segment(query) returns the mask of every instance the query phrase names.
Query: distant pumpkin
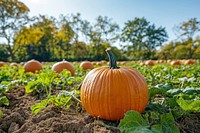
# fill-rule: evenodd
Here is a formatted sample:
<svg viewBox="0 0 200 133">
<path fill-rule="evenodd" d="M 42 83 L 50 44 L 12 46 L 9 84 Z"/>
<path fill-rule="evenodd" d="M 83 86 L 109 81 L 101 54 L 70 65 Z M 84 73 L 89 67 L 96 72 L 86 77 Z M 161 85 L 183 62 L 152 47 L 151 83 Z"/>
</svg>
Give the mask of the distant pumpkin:
<svg viewBox="0 0 200 133">
<path fill-rule="evenodd" d="M 185 60 L 184 63 L 185 65 L 189 65 L 195 63 L 191 60 Z"/>
<path fill-rule="evenodd" d="M 119 120 L 123 118 L 125 113 L 130 110 L 135 110 L 139 112 L 143 112 L 148 102 L 148 90 L 146 81 L 142 75 L 136 70 L 132 68 L 126 67 L 117 67 L 116 59 L 114 55 L 111 51 L 111 49 L 107 49 L 106 51 L 109 57 L 110 65 L 109 67 L 106 66 L 93 69 L 87 74 L 81 86 L 80 95 L 81 100 L 84 107 L 89 114 L 103 119 L 110 120 Z"/>
<path fill-rule="evenodd" d="M 88 61 L 83 61 L 82 63 L 81 61 L 80 67 L 84 70 L 90 69 L 90 70 L 94 69 L 94 67 L 92 63 Z"/>
<path fill-rule="evenodd" d="M 1 61 L 0 63 L 0 67 L 4 66 L 6 63 Z"/>
<path fill-rule="evenodd" d="M 38 61 L 33 59 L 25 63 L 23 67 L 25 71 L 25 72 L 29 72 L 36 73 L 34 72 L 38 71 L 42 70 L 42 64 Z"/>
<path fill-rule="evenodd" d="M 74 76 L 75 74 L 74 67 L 67 61 L 63 60 L 63 61 L 55 63 L 52 67 L 52 70 L 56 72 L 56 73 L 60 73 L 61 72 L 65 69 L 69 71 L 70 71 L 71 75 Z"/>
<path fill-rule="evenodd" d="M 175 60 L 171 62 L 170 65 L 175 66 L 181 65 L 181 64 L 179 60 Z"/>
<path fill-rule="evenodd" d="M 18 64 L 14 62 L 10 63 L 10 66 L 18 67 Z"/>
<path fill-rule="evenodd" d="M 146 61 L 145 60 L 145 65 L 152 66 L 156 65 L 155 64 L 154 61 L 150 60 Z"/>
</svg>

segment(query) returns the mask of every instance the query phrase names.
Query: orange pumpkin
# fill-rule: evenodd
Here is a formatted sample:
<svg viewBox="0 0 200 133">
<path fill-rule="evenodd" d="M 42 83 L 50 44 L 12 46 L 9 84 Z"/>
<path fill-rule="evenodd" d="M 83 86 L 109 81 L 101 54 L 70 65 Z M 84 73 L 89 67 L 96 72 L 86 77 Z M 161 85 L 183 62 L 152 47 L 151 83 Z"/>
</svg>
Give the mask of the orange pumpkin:
<svg viewBox="0 0 200 133">
<path fill-rule="evenodd" d="M 52 67 L 52 70 L 58 73 L 59 73 L 65 69 L 69 71 L 70 71 L 71 75 L 74 76 L 75 75 L 74 68 L 68 61 L 63 60 L 63 61 L 55 63 Z"/>
<path fill-rule="evenodd" d="M 6 63 L 1 61 L 0 63 L 0 67 L 4 66 Z"/>
<path fill-rule="evenodd" d="M 123 118 L 125 113 L 130 110 L 135 110 L 139 112 L 143 112 L 148 102 L 148 90 L 147 86 L 146 81 L 142 75 L 136 70 L 132 68 L 124 67 L 118 67 L 116 61 L 114 54 L 111 51 L 111 49 L 107 49 L 106 51 L 109 57 L 110 65 L 109 67 L 103 66 L 105 67 L 96 68 L 90 71 L 86 76 L 82 84 L 80 93 L 80 97 L 83 105 L 86 110 L 90 115 L 98 117 L 103 119 L 110 120 L 119 120 Z"/>
<path fill-rule="evenodd" d="M 181 64 L 179 60 L 174 60 L 176 61 L 173 61 L 169 64 L 173 66 L 180 65 L 181 65 Z"/>
<path fill-rule="evenodd" d="M 94 67 L 92 63 L 88 61 L 84 61 L 82 62 L 81 62 L 80 66 L 83 70 L 92 69 L 90 70 L 94 69 Z"/>
<path fill-rule="evenodd" d="M 11 65 L 9 66 L 18 67 L 18 64 L 14 62 L 13 62 L 9 64 Z"/>
<path fill-rule="evenodd" d="M 191 60 L 186 60 L 185 59 L 184 64 L 187 65 L 193 64 L 193 61 Z"/>
<path fill-rule="evenodd" d="M 42 64 L 38 61 L 33 59 L 25 63 L 23 67 L 24 67 L 25 72 L 30 72 L 35 73 L 36 71 L 40 71 L 42 68 Z"/>
<path fill-rule="evenodd" d="M 145 65 L 152 66 L 156 65 L 154 63 L 154 62 L 155 61 L 149 60 L 145 62 Z"/>
</svg>

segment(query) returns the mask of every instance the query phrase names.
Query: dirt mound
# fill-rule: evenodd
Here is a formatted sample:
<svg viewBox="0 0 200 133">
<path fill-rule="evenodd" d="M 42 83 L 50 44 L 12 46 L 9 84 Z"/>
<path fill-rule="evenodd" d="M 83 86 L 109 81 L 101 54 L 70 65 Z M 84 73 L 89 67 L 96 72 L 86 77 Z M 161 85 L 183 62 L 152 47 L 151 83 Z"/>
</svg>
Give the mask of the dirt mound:
<svg viewBox="0 0 200 133">
<path fill-rule="evenodd" d="M 10 92 L 6 94 L 4 94 L 8 97 L 10 104 L 9 106 L 5 106 L 1 105 L 0 109 L 4 112 L 3 117 L 0 118 L 0 133 L 55 133 L 53 132 L 60 133 L 64 132 L 66 133 L 70 132 L 71 133 L 91 133 L 95 132 L 108 133 L 117 133 L 120 131 L 117 129 L 109 129 L 99 124 L 97 124 L 95 118 L 88 116 L 88 114 L 84 112 L 79 113 L 74 110 L 75 109 L 70 109 L 66 110 L 58 108 L 52 105 L 49 105 L 43 110 L 38 114 L 36 115 L 33 114 L 30 108 L 31 104 L 32 106 L 40 100 L 32 96 L 25 93 L 23 87 L 19 87 L 14 89 Z M 117 123 L 111 122 L 109 122 L 116 126 Z"/>
</svg>

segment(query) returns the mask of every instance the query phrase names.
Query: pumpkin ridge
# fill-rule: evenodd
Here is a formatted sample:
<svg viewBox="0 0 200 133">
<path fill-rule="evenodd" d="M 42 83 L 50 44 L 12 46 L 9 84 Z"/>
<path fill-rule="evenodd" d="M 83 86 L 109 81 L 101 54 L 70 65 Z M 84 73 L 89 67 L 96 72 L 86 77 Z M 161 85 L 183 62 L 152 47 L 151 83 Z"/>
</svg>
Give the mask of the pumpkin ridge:
<svg viewBox="0 0 200 133">
<path fill-rule="evenodd" d="M 90 78 L 92 77 L 93 82 L 90 82 L 90 87 L 88 87 L 88 91 L 87 94 L 93 93 L 94 89 L 92 89 L 92 87 L 97 85 L 98 87 L 99 82 L 98 84 L 99 80 L 98 82 L 99 74 L 100 76 L 105 69 L 98 69 L 100 68 L 96 69 L 94 73 L 96 74 L 94 76 L 93 74 Z M 89 99 L 90 105 L 89 103 L 90 107 L 89 106 L 91 113 L 92 114 L 96 114 L 96 108 L 94 108 L 96 103 L 96 102 L 97 101 L 93 102 L 94 101 L 94 97 L 91 97 L 90 95 Z"/>
<path fill-rule="evenodd" d="M 131 89 L 130 84 L 128 84 L 128 90 L 127 88 L 128 91 L 130 104 L 129 107 L 130 110 L 132 105 L 132 99 L 131 101 L 132 94 L 130 89 L 130 87 Z M 126 78 L 126 82 L 128 82 L 128 79 L 126 75 L 125 76 Z M 123 72 L 122 70 L 121 72 Z"/>
<path fill-rule="evenodd" d="M 104 83 L 105 83 L 106 80 L 107 82 L 107 75 L 106 75 L 109 69 L 104 69 L 104 71 L 102 71 L 101 76 L 102 80 L 103 79 L 100 84 L 100 88 L 99 93 L 97 100 L 99 103 L 102 99 L 99 98 L 102 97 L 103 94 L 105 94 L 105 92 L 102 92 Z M 99 111 L 98 115 L 99 114 L 106 114 L 105 108 L 107 108 L 105 106 L 98 104 L 99 108 L 98 112 Z M 104 85 L 109 85 L 107 84 L 106 84 Z M 107 96 L 106 98 L 108 99 Z M 104 97 L 103 98 L 104 100 Z"/>
<path fill-rule="evenodd" d="M 108 77 L 108 81 L 106 85 L 106 86 L 108 89 L 107 91 L 109 95 L 110 93 L 111 89 L 110 91 L 111 86 L 110 88 L 111 84 L 111 82 L 112 76 L 111 78 L 112 74 L 111 75 L 112 71 L 113 70 L 108 70 L 108 72 L 106 76 L 107 77 Z M 110 105 L 111 101 L 111 97 L 110 94 L 107 98 L 107 106 L 109 114 L 108 112 L 108 118 L 111 119 L 111 113 L 110 115 L 111 109 Z M 107 75 L 108 75 L 109 76 L 107 76 Z"/>
<path fill-rule="evenodd" d="M 134 73 L 134 78 L 138 79 L 137 81 L 136 79 L 137 85 L 139 84 L 143 87 L 139 87 L 143 89 L 144 90 L 140 91 L 137 89 L 138 93 L 140 98 L 141 99 L 141 93 L 146 90 L 143 88 L 147 88 L 146 80 L 145 79 L 141 74 L 142 73 L 140 73 L 134 69 L 130 69 L 130 70 L 132 73 L 133 75 Z M 144 102 L 141 102 L 141 101 L 140 99 L 139 103 L 138 111 L 141 112 L 145 109 L 142 109 L 141 111 L 141 106 L 144 107 L 140 104 Z M 148 102 L 148 98 L 147 99 L 147 104 Z M 142 82 L 142 84 L 139 83 Z M 145 96 L 144 98 L 146 99 Z M 148 97 L 148 95 L 146 96 Z"/>
<path fill-rule="evenodd" d="M 126 84 L 129 86 L 127 87 L 125 87 L 127 93 L 125 94 L 127 94 L 127 98 L 129 102 L 128 106 L 129 105 L 130 106 L 126 108 L 129 110 L 131 109 L 132 102 L 131 97 L 132 97 L 131 94 L 132 94 L 130 88 L 131 88 L 130 84 Z M 123 72 L 121 69 L 125 70 L 124 69 L 122 66 L 119 70 L 120 70 L 120 76 L 122 77 L 126 77 L 122 79 L 124 82 L 125 83 L 129 83 L 128 80 L 129 79 L 126 74 L 124 70 Z M 127 107 L 127 102 L 126 105 Z M 121 118 L 120 117 L 120 119 L 121 119 Z"/>
<path fill-rule="evenodd" d="M 139 99 L 138 94 L 138 90 L 137 92 L 138 88 L 137 90 L 138 87 L 137 82 L 134 76 L 136 76 L 131 73 L 133 72 L 128 71 L 130 70 L 126 68 L 122 68 L 125 70 L 122 70 L 128 73 L 126 75 L 127 81 L 129 84 L 128 85 L 129 87 L 128 88 L 130 91 L 131 92 L 132 90 L 131 97 L 134 97 L 133 101 L 132 99 L 130 99 L 132 104 L 131 103 L 131 108 L 133 105 L 134 110 L 137 110 L 138 106 L 138 100 L 136 99 Z M 134 89 L 131 89 L 132 88 Z"/>
</svg>

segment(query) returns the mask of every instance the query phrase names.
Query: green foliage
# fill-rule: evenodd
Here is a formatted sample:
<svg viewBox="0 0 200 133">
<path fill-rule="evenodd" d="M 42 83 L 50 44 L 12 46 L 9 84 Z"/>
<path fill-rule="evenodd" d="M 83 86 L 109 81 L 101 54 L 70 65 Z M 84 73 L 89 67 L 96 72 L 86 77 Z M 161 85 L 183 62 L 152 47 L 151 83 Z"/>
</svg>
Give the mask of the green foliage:
<svg viewBox="0 0 200 133">
<path fill-rule="evenodd" d="M 125 117 L 120 121 L 119 128 L 122 133 L 178 133 L 180 132 L 177 127 L 174 126 L 174 119 L 172 114 L 171 113 L 163 114 L 158 122 L 151 125 L 150 124 L 148 121 L 149 120 L 144 119 L 141 114 L 135 111 L 128 111 L 125 115 Z"/>
<path fill-rule="evenodd" d="M 3 113 L 0 109 L 0 117 L 4 116 L 3 115 Z"/>
<path fill-rule="evenodd" d="M 8 106 L 9 105 L 9 101 L 6 96 L 2 96 L 4 97 L 0 97 L 0 103 L 1 103 Z"/>
<path fill-rule="evenodd" d="M 131 59 L 136 59 L 140 57 L 143 57 L 139 59 L 150 59 L 154 57 L 153 52 L 154 54 L 154 50 L 159 46 L 162 46 L 162 43 L 166 41 L 167 39 L 167 34 L 165 30 L 166 29 L 161 27 L 157 28 L 156 28 L 154 24 L 150 24 L 145 18 L 135 18 L 135 19 L 126 23 L 125 22 L 125 26 L 122 30 L 122 39 L 124 42 L 128 42 L 132 45 L 133 51 L 130 51 L 134 53 L 134 57 Z M 136 52 L 140 52 L 140 53 L 137 57 Z M 143 50 L 143 55 L 142 53 Z M 130 50 L 129 48 L 128 50 Z"/>
<path fill-rule="evenodd" d="M 69 108 L 71 105 L 71 100 L 72 98 L 76 100 L 77 102 L 81 102 L 80 100 L 76 98 L 78 93 L 74 90 L 70 92 L 64 90 L 62 91 L 57 95 L 59 96 L 51 96 L 46 99 L 41 101 L 41 102 L 31 106 L 31 109 L 34 114 L 37 114 L 49 104 L 51 103 L 55 105 L 56 107 L 63 108 Z"/>
<path fill-rule="evenodd" d="M 56 73 L 52 71 L 47 71 L 49 72 L 42 72 L 38 74 L 37 79 L 33 79 L 32 81 L 29 81 L 25 87 L 26 92 L 29 93 L 33 92 L 34 90 L 40 92 L 44 92 L 45 90 L 47 94 L 50 95 L 51 95 L 51 88 L 52 90 L 51 86 L 53 82 L 54 78 L 58 75 Z"/>
<path fill-rule="evenodd" d="M 8 45 L 6 47 L 7 51 L 13 60 L 14 60 L 14 54 L 15 52 L 12 46 L 13 41 L 14 43 L 14 38 L 15 32 L 25 25 L 26 23 L 27 25 L 28 18 L 28 14 L 29 10 L 27 6 L 23 3 L 17 0 L 16 1 L 10 0 L 1 0 L 0 3 L 0 10 L 1 14 L 0 19 L 0 38 L 6 40 L 6 43 L 4 44 Z"/>
<path fill-rule="evenodd" d="M 165 44 L 157 54 L 158 57 L 162 59 L 189 59 L 194 58 L 198 59 L 199 58 L 198 54 L 199 56 L 200 43 L 200 39 L 198 38 L 194 39 L 194 40 L 190 38 L 182 41 L 172 42 L 171 42 L 167 44 Z"/>
<path fill-rule="evenodd" d="M 150 133 L 152 132 L 148 129 L 148 125 L 147 121 L 145 121 L 139 113 L 135 111 L 130 111 L 126 113 L 124 118 L 120 121 L 120 123 L 118 127 L 119 127 L 122 133 L 136 133 L 134 132 L 143 133 Z"/>
<path fill-rule="evenodd" d="M 200 99 L 188 100 L 181 99 L 177 99 L 177 102 L 180 107 L 184 110 L 187 111 L 200 112 Z"/>
</svg>

